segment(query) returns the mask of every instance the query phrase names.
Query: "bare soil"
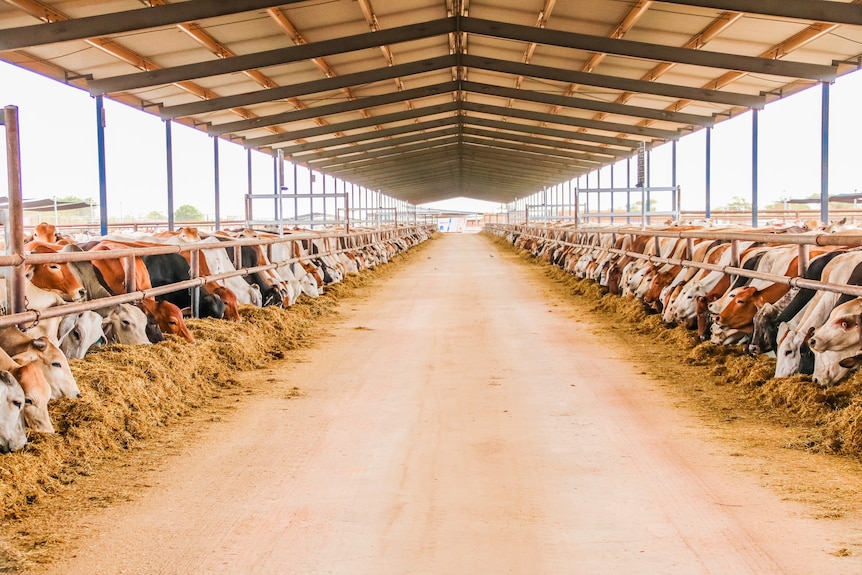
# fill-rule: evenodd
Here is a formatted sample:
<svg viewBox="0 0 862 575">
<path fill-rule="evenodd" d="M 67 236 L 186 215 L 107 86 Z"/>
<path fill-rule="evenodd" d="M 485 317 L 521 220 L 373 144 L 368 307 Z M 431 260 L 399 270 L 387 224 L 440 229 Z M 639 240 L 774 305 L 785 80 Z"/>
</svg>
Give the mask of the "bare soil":
<svg viewBox="0 0 862 575">
<path fill-rule="evenodd" d="M 239 384 L 151 444 L 117 458 L 6 529 L 7 545 L 34 574 L 212 574 L 663 573 L 862 573 L 862 467 L 856 459 L 794 449 L 809 431 L 764 408 L 708 365 L 692 365 L 685 350 L 580 298 L 545 265 L 528 260 L 480 235 L 452 235 L 433 240 L 384 282 L 363 287 L 320 324 L 314 344 L 262 369 L 238 375 Z"/>
</svg>

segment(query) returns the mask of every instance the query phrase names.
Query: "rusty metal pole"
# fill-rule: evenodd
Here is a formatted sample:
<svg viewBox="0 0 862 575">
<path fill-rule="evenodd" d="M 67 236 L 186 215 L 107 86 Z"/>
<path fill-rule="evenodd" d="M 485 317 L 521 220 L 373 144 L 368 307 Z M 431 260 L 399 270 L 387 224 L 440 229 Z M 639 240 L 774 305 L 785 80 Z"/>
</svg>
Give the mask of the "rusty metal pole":
<svg viewBox="0 0 862 575">
<path fill-rule="evenodd" d="M 129 256 L 124 258 L 123 257 L 124 273 L 124 284 L 126 293 L 132 293 L 137 291 L 135 257 L 133 256 Z"/>
<path fill-rule="evenodd" d="M 5 106 L 4 111 L 4 122 L 6 129 L 7 171 L 9 194 L 9 204 L 5 229 L 6 237 L 6 254 L 22 256 L 24 250 L 23 246 L 24 242 L 22 200 L 20 141 L 18 118 L 18 108 L 14 106 Z M 8 283 L 9 312 L 18 314 L 26 309 L 25 287 L 26 283 L 24 266 L 19 265 L 12 267 Z"/>
</svg>

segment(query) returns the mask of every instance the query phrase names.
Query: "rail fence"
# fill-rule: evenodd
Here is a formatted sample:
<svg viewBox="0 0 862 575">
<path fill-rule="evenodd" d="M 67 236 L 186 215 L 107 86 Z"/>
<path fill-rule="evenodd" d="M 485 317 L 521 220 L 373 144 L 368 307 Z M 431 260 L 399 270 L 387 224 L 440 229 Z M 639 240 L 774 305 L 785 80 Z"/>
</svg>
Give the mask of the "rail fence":
<svg viewBox="0 0 862 575">
<path fill-rule="evenodd" d="M 279 238 L 261 238 L 230 240 L 215 244 L 188 243 L 180 245 L 162 245 L 144 248 L 135 248 L 94 252 L 80 252 L 41 254 L 25 253 L 22 244 L 7 247 L 7 254 L 0 256 L 0 265 L 8 279 L 9 309 L 12 314 L 0 316 L 0 327 L 19 325 L 44 319 L 112 306 L 118 304 L 135 302 L 146 298 L 186 289 L 193 289 L 193 302 L 203 284 L 237 276 L 244 277 L 257 272 L 282 268 L 293 263 L 365 248 L 383 242 L 406 237 L 420 230 L 430 232 L 436 229 L 430 226 L 412 226 L 377 230 L 356 230 L 350 233 L 328 232 L 291 233 Z M 126 293 L 119 295 L 82 302 L 70 303 L 41 310 L 28 310 L 24 296 L 24 267 L 29 264 L 64 263 L 75 261 L 88 261 L 119 258 L 124 261 Z M 137 290 L 134 258 L 149 255 L 179 253 L 185 251 L 190 251 L 191 279 L 180 282 L 144 290 Z M 324 239 L 336 239 L 337 249 L 279 261 L 271 261 L 272 245 L 279 243 Z M 199 276 L 200 250 L 232 248 L 235 271 Z M 242 267 L 241 254 L 242 246 L 265 246 L 271 263 L 247 268 Z"/>
<path fill-rule="evenodd" d="M 669 264 L 721 272 L 734 276 L 740 276 L 783 284 L 799 288 L 820 290 L 862 297 L 862 286 L 828 283 L 804 278 L 810 258 L 809 254 L 812 247 L 835 247 L 858 248 L 862 245 L 862 235 L 818 233 L 808 234 L 780 234 L 761 232 L 694 230 L 676 231 L 665 229 L 644 230 L 631 227 L 592 227 L 532 226 L 504 224 L 486 224 L 485 229 L 496 236 L 505 237 L 511 234 L 565 247 L 616 254 L 649 261 L 655 264 Z M 799 266 L 796 277 L 759 272 L 740 268 L 741 242 L 754 242 L 773 245 L 797 245 L 799 252 Z M 685 239 L 687 243 L 686 254 L 682 259 L 666 257 L 660 253 L 660 242 L 654 242 L 654 253 L 648 254 L 600 246 L 602 236 L 611 234 L 612 246 L 619 235 L 644 236 L 678 239 Z M 691 260 L 696 239 L 727 241 L 731 243 L 731 264 L 724 266 Z"/>
</svg>

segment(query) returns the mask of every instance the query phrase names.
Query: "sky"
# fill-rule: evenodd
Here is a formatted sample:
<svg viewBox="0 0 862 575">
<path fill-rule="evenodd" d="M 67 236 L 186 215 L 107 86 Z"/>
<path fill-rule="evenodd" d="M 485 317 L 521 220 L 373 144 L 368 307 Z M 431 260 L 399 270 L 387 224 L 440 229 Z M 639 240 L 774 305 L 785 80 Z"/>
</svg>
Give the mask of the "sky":
<svg viewBox="0 0 862 575">
<path fill-rule="evenodd" d="M 25 199 L 35 199 L 74 196 L 99 199 L 95 100 L 85 92 L 0 61 L 0 106 L 18 106 L 21 142 L 22 184 Z M 142 219 L 150 212 L 167 212 L 165 133 L 164 124 L 158 117 L 105 99 L 108 208 L 109 218 Z M 820 192 L 820 129 L 821 89 L 816 87 L 771 104 L 759 114 L 759 159 L 758 182 L 760 207 L 787 198 L 804 198 Z M 862 188 L 858 138 L 862 122 L 862 73 L 857 72 L 838 79 L 831 89 L 829 194 L 850 193 Z M 751 199 L 751 113 L 717 124 L 712 134 L 712 204 L 714 209 L 738 198 Z M 175 123 L 173 129 L 174 207 L 190 203 L 211 219 L 215 213 L 212 140 L 204 133 Z M 705 209 L 705 130 L 680 138 L 677 151 L 677 183 L 682 187 L 682 210 Z M 246 153 L 241 146 L 221 140 L 219 144 L 221 219 L 243 219 L 247 180 Z M 651 186 L 670 186 L 672 179 L 670 143 L 651 151 Z M 273 194 L 273 163 L 270 156 L 253 152 L 253 189 L 256 194 Z M 496 211 L 501 205 L 463 198 L 435 203 L 428 206 L 471 211 Z M 626 166 L 625 161 L 613 167 L 616 187 L 624 186 Z M 255 215 L 271 214 L 272 199 L 255 201 Z M 601 171 L 601 187 L 610 186 L 610 166 Z M 300 191 L 309 187 L 307 172 L 300 170 Z M 6 177 L 0 178 L 0 195 L 9 195 Z M 6 154 L 0 156 L 0 173 L 6 174 Z M 327 177 L 327 192 L 332 190 L 332 179 Z M 591 176 L 590 186 L 596 186 L 596 176 Z M 315 190 L 322 185 L 318 177 Z"/>
</svg>

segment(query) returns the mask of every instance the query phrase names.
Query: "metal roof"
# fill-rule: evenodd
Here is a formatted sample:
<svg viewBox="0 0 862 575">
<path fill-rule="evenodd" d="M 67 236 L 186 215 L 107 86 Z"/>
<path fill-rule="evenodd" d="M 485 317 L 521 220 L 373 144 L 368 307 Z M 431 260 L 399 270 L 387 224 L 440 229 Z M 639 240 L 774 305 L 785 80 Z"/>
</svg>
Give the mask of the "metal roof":
<svg viewBox="0 0 862 575">
<path fill-rule="evenodd" d="M 624 0 L 191 0 L 0 0 L 0 59 L 194 127 L 266 153 L 281 148 L 288 160 L 415 204 L 463 196 L 504 203 L 630 156 L 641 141 L 653 147 L 858 68 L 862 51 L 862 0 L 847 2 L 819 0 L 680 0 L 673 2 Z"/>
</svg>

